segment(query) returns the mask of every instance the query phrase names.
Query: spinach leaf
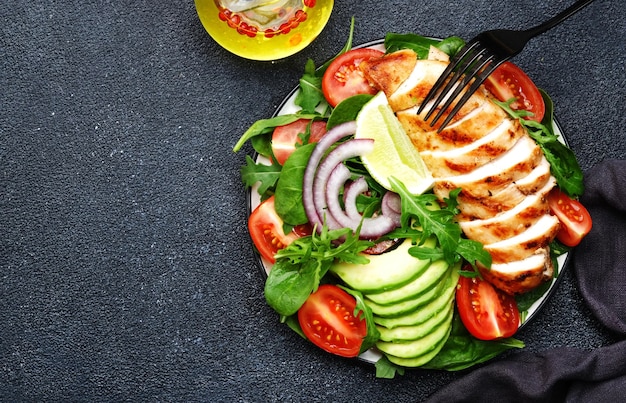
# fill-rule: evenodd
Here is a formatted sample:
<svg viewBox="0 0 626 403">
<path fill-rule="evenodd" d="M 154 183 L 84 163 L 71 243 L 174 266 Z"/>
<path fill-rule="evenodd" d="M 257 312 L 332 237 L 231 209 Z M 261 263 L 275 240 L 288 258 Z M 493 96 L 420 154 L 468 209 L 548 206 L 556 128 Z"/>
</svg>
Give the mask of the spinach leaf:
<svg viewBox="0 0 626 403">
<path fill-rule="evenodd" d="M 411 49 L 417 53 L 419 59 L 425 59 L 428 57 L 430 46 L 436 47 L 451 56 L 457 53 L 465 43 L 461 38 L 454 36 L 440 40 L 410 33 L 405 34 L 389 33 L 385 37 L 385 48 L 388 53 L 403 49 Z"/>
<path fill-rule="evenodd" d="M 299 119 L 312 119 L 320 116 L 320 113 L 311 113 L 297 112 L 293 114 L 282 115 L 267 119 L 262 119 L 257 121 L 247 129 L 232 149 L 235 152 L 239 151 L 245 142 L 256 136 L 264 134 L 271 133 L 275 127 L 285 125 L 293 122 Z"/>
<path fill-rule="evenodd" d="M 282 218 L 285 223 L 292 225 L 296 225 L 305 224 L 308 220 L 303 204 L 302 190 L 304 174 L 310 156 L 314 149 L 316 144 L 307 144 L 297 148 L 284 163 L 280 176 L 276 185 L 275 197 L 275 208 L 278 215 Z"/>
<path fill-rule="evenodd" d="M 373 96 L 368 94 L 359 94 L 347 98 L 338 104 L 333 110 L 327 122 L 327 129 L 329 129 L 340 124 L 355 120 L 359 112 L 362 108 Z"/>
<path fill-rule="evenodd" d="M 396 374 L 400 375 L 404 375 L 405 371 L 403 367 L 395 365 L 388 360 L 386 356 L 382 356 L 375 364 L 376 372 L 376 378 L 390 379 L 394 378 Z"/>
<path fill-rule="evenodd" d="M 277 260 L 270 271 L 264 287 L 265 298 L 269 306 L 271 307 L 282 316 L 289 316 L 295 314 L 304 303 L 310 294 L 316 289 L 319 284 L 319 279 L 318 274 L 322 269 L 322 262 L 315 260 L 307 260 L 298 265 L 294 266 L 287 260 Z M 328 266 L 330 262 L 325 262 L 324 265 Z"/>
<path fill-rule="evenodd" d="M 522 348 L 526 345 L 523 342 L 513 338 L 489 341 L 484 341 L 472 337 L 463 325 L 456 312 L 454 321 L 453 319 L 451 334 L 441 350 L 433 359 L 423 366 L 423 368 L 456 371 L 465 369 L 484 362 L 508 350 L 515 348 Z"/>
<path fill-rule="evenodd" d="M 454 36 L 443 39 L 443 40 L 434 46 L 436 47 L 444 52 L 450 56 L 454 56 L 465 44 L 465 41 L 459 37 L 455 36 Z"/>
<path fill-rule="evenodd" d="M 387 53 L 391 53 L 403 49 L 410 49 L 416 52 L 419 59 L 427 59 L 430 47 L 431 46 L 435 46 L 439 41 L 439 40 L 410 33 L 403 34 L 395 33 L 387 33 L 384 42 Z"/>
</svg>

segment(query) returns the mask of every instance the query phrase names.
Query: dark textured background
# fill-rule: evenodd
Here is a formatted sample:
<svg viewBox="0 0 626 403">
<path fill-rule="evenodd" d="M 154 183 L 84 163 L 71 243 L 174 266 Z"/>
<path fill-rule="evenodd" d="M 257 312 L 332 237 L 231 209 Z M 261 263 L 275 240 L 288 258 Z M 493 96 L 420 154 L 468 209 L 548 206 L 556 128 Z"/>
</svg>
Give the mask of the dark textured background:
<svg viewBox="0 0 626 403">
<path fill-rule="evenodd" d="M 35 0 L 31 1 L 4 0 L 0 5 L 0 341 L 0 401 L 122 400 L 143 401 L 420 401 L 463 373 L 411 371 L 396 380 L 377 380 L 371 365 L 326 355 L 291 332 L 264 303 L 263 282 L 246 230 L 246 197 L 238 174 L 246 151 L 235 154 L 230 150 L 243 131 L 256 120 L 270 116 L 288 91 L 296 85 L 307 57 L 322 63 L 343 47 L 351 16 L 356 17 L 355 44 L 381 38 L 387 31 L 414 32 L 441 37 L 454 34 L 467 38 L 484 29 L 500 26 L 524 28 L 570 4 L 572 0 L 337 1 L 330 22 L 318 39 L 302 53 L 278 63 L 251 62 L 232 55 L 220 48 L 205 32 L 198 19 L 192 1 Z M 626 10 L 620 0 L 598 0 L 571 20 L 531 42 L 516 60 L 553 99 L 559 121 L 585 172 L 605 158 L 625 158 L 626 94 Z M 566 270 L 559 288 L 539 316 L 518 334 L 534 352 L 565 345 L 589 349 L 614 342 L 614 337 L 595 321 L 579 295 L 572 272 Z"/>
</svg>

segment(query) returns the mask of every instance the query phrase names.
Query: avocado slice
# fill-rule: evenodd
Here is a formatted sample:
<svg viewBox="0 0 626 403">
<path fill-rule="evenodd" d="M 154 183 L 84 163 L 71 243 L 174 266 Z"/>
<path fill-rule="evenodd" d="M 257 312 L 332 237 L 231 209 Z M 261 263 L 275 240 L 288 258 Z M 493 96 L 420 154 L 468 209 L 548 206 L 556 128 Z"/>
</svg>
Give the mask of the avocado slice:
<svg viewBox="0 0 626 403">
<path fill-rule="evenodd" d="M 430 260 L 423 260 L 413 257 L 408 253 L 408 249 L 413 246 L 411 240 L 407 239 L 394 250 L 378 255 L 368 255 L 369 263 L 364 265 L 344 262 L 333 264 L 329 270 L 336 275 L 350 287 L 365 293 L 378 293 L 403 286 L 422 274 L 430 265 Z M 434 247 L 436 242 L 435 237 L 431 237 L 424 242 L 425 247 Z"/>
</svg>

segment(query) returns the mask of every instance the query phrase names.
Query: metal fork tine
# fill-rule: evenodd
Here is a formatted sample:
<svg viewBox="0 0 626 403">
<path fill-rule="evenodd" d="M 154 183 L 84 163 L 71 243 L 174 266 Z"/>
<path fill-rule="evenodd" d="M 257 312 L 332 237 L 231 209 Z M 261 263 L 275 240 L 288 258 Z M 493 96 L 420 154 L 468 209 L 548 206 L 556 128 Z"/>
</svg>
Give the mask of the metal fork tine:
<svg viewBox="0 0 626 403">
<path fill-rule="evenodd" d="M 459 75 L 463 78 L 456 87 L 450 94 L 443 94 L 448 97 L 446 101 L 432 120 L 430 124 L 431 128 L 437 122 L 458 96 L 470 82 L 487 64 L 493 60 L 493 54 L 489 53 L 488 50 L 483 48 L 475 56 L 467 67 L 470 70 L 458 71 Z M 443 101 L 443 97 L 440 96 L 441 99 L 436 100 L 438 105 Z M 465 102 L 458 102 L 461 106 Z M 451 88 L 447 92 L 450 92 Z"/>
<path fill-rule="evenodd" d="M 462 59 L 458 61 L 453 67 L 453 71 L 446 76 L 443 80 L 447 79 L 447 83 L 442 89 L 438 91 L 438 95 L 434 102 L 433 106 L 425 116 L 425 120 L 428 120 L 432 114 L 437 109 L 436 106 L 441 104 L 449 93 L 455 86 L 455 85 L 462 77 L 463 73 L 468 67 L 478 56 L 482 49 L 479 49 L 479 53 L 474 53 L 475 48 Z"/>
<path fill-rule="evenodd" d="M 467 91 L 460 97 L 442 124 L 438 126 L 437 133 L 442 131 L 490 74 L 501 64 L 521 52 L 530 39 L 547 31 L 559 24 L 592 2 L 594 0 L 576 0 L 573 4 L 555 16 L 532 28 L 524 30 L 516 30 L 498 29 L 482 32 L 464 46 L 451 60 L 430 90 L 417 110 L 417 114 L 421 115 L 427 104 L 430 105 L 423 120 L 428 121 L 433 113 L 438 110 L 434 117 L 429 123 L 432 128 L 466 87 Z"/>
<path fill-rule="evenodd" d="M 459 111 L 462 107 L 469 99 L 471 96 L 480 86 L 495 70 L 503 62 L 501 61 L 499 62 L 493 62 L 477 75 L 474 80 L 472 84 L 456 104 L 452 110 L 444 120 L 437 130 L 438 133 L 445 128 L 452 119 Z"/>
<path fill-rule="evenodd" d="M 417 112 L 418 114 L 422 112 L 427 103 L 431 101 L 437 94 L 442 86 L 455 68 L 479 43 L 475 41 L 468 43 L 455 55 L 446 68 L 439 77 L 431 89 L 422 103 L 419 107 Z M 432 110 L 428 113 L 432 113 Z"/>
</svg>

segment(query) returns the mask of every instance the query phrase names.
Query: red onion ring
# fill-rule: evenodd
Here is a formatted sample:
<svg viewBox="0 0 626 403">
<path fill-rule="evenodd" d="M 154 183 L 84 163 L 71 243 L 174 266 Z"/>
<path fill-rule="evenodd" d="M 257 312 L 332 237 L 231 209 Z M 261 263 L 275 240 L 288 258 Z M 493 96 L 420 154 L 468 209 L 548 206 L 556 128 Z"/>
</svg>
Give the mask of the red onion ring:
<svg viewBox="0 0 626 403">
<path fill-rule="evenodd" d="M 389 232 L 399 225 L 399 214 L 392 208 L 396 206 L 391 198 L 389 206 L 385 206 L 385 210 L 380 215 L 364 218 L 358 211 L 356 204 L 357 196 L 369 188 L 363 176 L 351 183 L 347 184 L 351 177 L 351 173 L 343 162 L 351 158 L 363 155 L 370 152 L 374 146 L 374 141 L 370 139 L 352 139 L 338 145 L 328 153 L 326 152 L 338 141 L 353 134 L 356 130 L 356 125 L 353 121 L 336 126 L 330 130 L 318 143 L 311 155 L 304 174 L 303 189 L 303 202 L 306 214 L 311 224 L 320 232 L 324 223 L 331 229 L 349 228 L 355 231 L 360 227 L 359 237 L 367 239 L 375 239 Z M 339 201 L 342 187 L 344 188 L 345 211 Z"/>
<path fill-rule="evenodd" d="M 322 217 L 316 212 L 313 195 L 313 185 L 317 169 L 319 164 L 327 150 L 335 143 L 341 139 L 355 133 L 356 129 L 356 123 L 352 121 L 335 126 L 324 135 L 317 144 L 311 155 L 307 166 L 305 170 L 303 182 L 303 203 L 305 211 L 310 223 L 320 231 L 323 224 Z"/>
</svg>

